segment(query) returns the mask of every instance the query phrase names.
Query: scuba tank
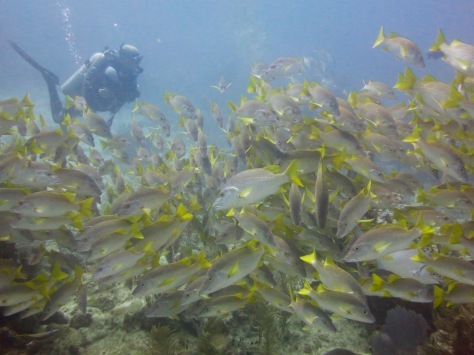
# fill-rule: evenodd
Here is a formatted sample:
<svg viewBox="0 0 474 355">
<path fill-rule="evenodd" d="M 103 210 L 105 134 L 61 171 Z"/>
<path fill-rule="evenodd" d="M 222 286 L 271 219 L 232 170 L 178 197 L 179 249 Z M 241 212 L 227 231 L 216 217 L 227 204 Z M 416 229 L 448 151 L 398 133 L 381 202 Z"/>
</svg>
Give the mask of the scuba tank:
<svg viewBox="0 0 474 355">
<path fill-rule="evenodd" d="M 60 88 L 63 93 L 71 97 L 79 96 L 83 96 L 83 83 L 87 73 L 93 63 L 104 58 L 104 54 L 99 52 L 92 55 L 88 61 L 84 64 L 67 80 L 62 84 Z"/>
</svg>

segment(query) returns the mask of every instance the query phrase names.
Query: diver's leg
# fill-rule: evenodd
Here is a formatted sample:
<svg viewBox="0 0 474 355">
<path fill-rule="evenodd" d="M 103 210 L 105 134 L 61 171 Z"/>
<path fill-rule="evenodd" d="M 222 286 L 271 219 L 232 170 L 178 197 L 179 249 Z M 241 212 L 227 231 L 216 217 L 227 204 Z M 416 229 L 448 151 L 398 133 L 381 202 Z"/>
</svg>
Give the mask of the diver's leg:
<svg viewBox="0 0 474 355">
<path fill-rule="evenodd" d="M 109 129 L 112 125 L 115 115 L 115 113 L 112 113 L 111 117 L 106 121 L 106 124 Z"/>
<path fill-rule="evenodd" d="M 59 78 L 53 73 L 40 65 L 30 56 L 15 43 L 10 41 L 11 47 L 31 65 L 36 69 L 41 72 L 42 75 L 47 84 L 50 101 L 51 111 L 53 119 L 56 123 L 60 124 L 63 119 L 63 107 L 56 86 L 59 85 Z"/>
<path fill-rule="evenodd" d="M 48 81 L 44 74 L 43 76 L 47 84 L 49 94 L 51 111 L 54 122 L 61 124 L 61 123 L 63 119 L 63 106 L 58 93 L 56 85 L 50 81 Z"/>
</svg>

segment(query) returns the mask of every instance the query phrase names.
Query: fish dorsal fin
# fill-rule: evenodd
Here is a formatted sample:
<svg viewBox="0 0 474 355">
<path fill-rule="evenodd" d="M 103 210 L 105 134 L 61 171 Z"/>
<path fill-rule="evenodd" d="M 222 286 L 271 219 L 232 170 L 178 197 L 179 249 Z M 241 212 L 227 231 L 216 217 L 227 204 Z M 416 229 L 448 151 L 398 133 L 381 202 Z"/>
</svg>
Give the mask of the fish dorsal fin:
<svg viewBox="0 0 474 355">
<path fill-rule="evenodd" d="M 437 82 L 437 80 L 434 76 L 430 75 L 427 75 L 423 77 L 421 81 L 424 83 Z"/>
<path fill-rule="evenodd" d="M 333 260 L 332 261 L 331 257 L 327 256 L 324 263 L 324 266 L 337 266 Z"/>
<path fill-rule="evenodd" d="M 370 290 L 373 291 L 379 291 L 382 289 L 384 282 L 384 281 L 382 278 L 375 274 L 372 274 L 372 285 L 370 286 Z"/>
<path fill-rule="evenodd" d="M 388 280 L 389 283 L 391 283 L 399 279 L 400 279 L 400 277 L 394 274 L 390 274 L 392 275 L 389 275 Z"/>
</svg>

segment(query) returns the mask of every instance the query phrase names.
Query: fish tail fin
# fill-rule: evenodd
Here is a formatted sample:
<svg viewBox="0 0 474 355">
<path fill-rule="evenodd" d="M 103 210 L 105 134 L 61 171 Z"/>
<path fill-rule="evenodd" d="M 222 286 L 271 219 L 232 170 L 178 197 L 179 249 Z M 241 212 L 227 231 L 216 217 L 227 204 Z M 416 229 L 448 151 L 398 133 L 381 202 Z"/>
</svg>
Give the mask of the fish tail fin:
<svg viewBox="0 0 474 355">
<path fill-rule="evenodd" d="M 446 39 L 442 30 L 440 28 L 438 31 L 437 37 L 435 41 L 431 46 L 429 49 L 429 51 L 439 51 L 441 50 L 441 46 L 442 44 L 446 44 Z"/>
<path fill-rule="evenodd" d="M 91 207 L 94 200 L 93 196 L 89 198 L 84 200 L 79 203 L 79 212 L 88 217 L 92 216 L 91 215 Z"/>
<path fill-rule="evenodd" d="M 81 230 L 84 228 L 81 214 L 78 214 L 73 217 L 72 217 L 71 221 L 71 225 L 75 228 Z"/>
<path fill-rule="evenodd" d="M 443 301 L 444 292 L 443 289 L 438 286 L 435 285 L 434 288 L 434 295 L 433 308 L 435 309 L 440 306 Z"/>
<path fill-rule="evenodd" d="M 384 30 L 383 26 L 382 26 L 379 32 L 379 34 L 372 48 L 374 48 L 378 46 L 383 43 L 384 39 L 385 39 Z"/>
<path fill-rule="evenodd" d="M 237 110 L 237 107 L 236 106 L 233 102 L 229 101 L 228 104 L 229 107 L 234 114 Z"/>
<path fill-rule="evenodd" d="M 65 109 L 68 109 L 74 106 L 74 100 L 71 96 L 67 95 L 66 94 L 66 98 Z"/>
<path fill-rule="evenodd" d="M 29 96 L 28 92 L 27 95 L 26 93 L 21 101 L 21 103 L 25 106 L 30 107 L 34 107 L 34 105 L 31 101 L 29 97 Z"/>
<path fill-rule="evenodd" d="M 372 284 L 370 288 L 371 291 L 378 291 L 382 290 L 384 282 L 384 281 L 382 278 L 375 274 L 372 274 Z"/>
<path fill-rule="evenodd" d="M 408 135 L 404 140 L 403 138 L 403 142 L 410 143 L 416 143 L 421 137 L 421 130 L 417 124 L 414 128 L 412 133 Z"/>
<path fill-rule="evenodd" d="M 419 248 L 417 251 L 417 255 L 414 256 L 410 258 L 410 260 L 421 263 L 425 264 L 428 259 L 428 258 Z"/>
<path fill-rule="evenodd" d="M 312 288 L 306 279 L 304 282 L 304 287 L 299 290 L 298 293 L 298 294 L 305 295 L 309 295 L 311 293 L 312 289 Z"/>
<path fill-rule="evenodd" d="M 298 175 L 297 168 L 297 164 L 296 160 L 293 160 L 288 166 L 284 173 L 288 176 L 291 182 L 294 183 L 299 186 L 304 186 L 300 179 Z"/>
<path fill-rule="evenodd" d="M 312 254 L 305 255 L 300 257 L 300 259 L 310 264 L 312 264 L 316 262 L 317 258 L 315 249 L 314 249 Z"/>
<path fill-rule="evenodd" d="M 180 219 L 182 222 L 190 220 L 194 217 L 193 216 L 188 210 L 185 205 L 181 204 L 177 207 L 176 214 Z"/>
<path fill-rule="evenodd" d="M 426 192 L 422 189 L 420 187 L 417 191 L 417 193 L 416 202 L 423 203 L 423 204 L 427 204 L 429 202 L 427 198 Z"/>
<path fill-rule="evenodd" d="M 432 236 L 433 235 L 425 234 L 423 235 L 422 235 L 418 243 L 418 247 L 420 248 L 424 248 L 430 246 L 432 243 L 433 245 Z"/>
<path fill-rule="evenodd" d="M 138 101 L 139 100 L 135 100 L 134 106 L 132 110 L 132 112 L 133 112 L 137 111 L 140 107 Z"/>
<path fill-rule="evenodd" d="M 296 298 L 293 293 L 293 291 L 291 287 L 289 287 L 289 292 L 290 302 L 291 300 L 290 305 L 294 303 L 295 301 L 296 303 Z"/>
<path fill-rule="evenodd" d="M 461 101 L 464 97 L 454 86 L 455 85 L 450 85 L 450 92 L 449 97 L 442 105 L 443 108 L 458 108 Z"/>
<path fill-rule="evenodd" d="M 396 89 L 404 91 L 413 89 L 413 87 L 417 79 L 414 73 L 413 72 L 410 68 L 406 67 L 405 74 L 405 75 L 399 73 L 397 82 L 394 86 Z"/>
<path fill-rule="evenodd" d="M 249 93 L 253 93 L 257 92 L 257 89 L 258 85 L 257 81 L 255 77 L 251 76 L 249 79 L 248 87 L 247 88 L 247 92 Z"/>
<path fill-rule="evenodd" d="M 167 91 L 165 91 L 164 96 L 164 102 L 167 104 L 171 103 L 170 102 L 170 93 Z"/>
</svg>

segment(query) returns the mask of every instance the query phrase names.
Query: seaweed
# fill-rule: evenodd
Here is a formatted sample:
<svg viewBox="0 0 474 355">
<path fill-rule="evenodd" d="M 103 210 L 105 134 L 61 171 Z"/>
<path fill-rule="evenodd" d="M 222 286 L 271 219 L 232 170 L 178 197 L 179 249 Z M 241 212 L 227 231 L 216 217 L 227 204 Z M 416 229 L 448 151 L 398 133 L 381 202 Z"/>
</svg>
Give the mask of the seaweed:
<svg viewBox="0 0 474 355">
<path fill-rule="evenodd" d="M 451 307 L 443 306 L 437 309 L 435 314 L 434 323 L 437 330 L 431 335 L 429 343 L 424 348 L 425 352 L 434 355 L 445 355 L 449 354 L 462 355 L 467 355 L 474 354 L 474 339 L 472 335 L 474 332 L 474 305 L 455 305 Z"/>
<path fill-rule="evenodd" d="M 151 342 L 154 350 L 159 354 L 168 355 L 181 355 L 186 353 L 186 349 L 184 345 L 180 340 L 178 334 L 177 336 L 176 331 L 167 326 L 154 325 L 151 330 L 150 333 Z"/>
<path fill-rule="evenodd" d="M 278 348 L 281 348 L 281 342 L 287 332 L 286 324 L 289 317 L 281 311 L 276 309 L 261 301 L 257 301 L 257 303 L 249 305 L 247 307 L 251 327 L 258 337 L 258 342 L 252 345 L 252 350 L 260 354 L 275 354 Z"/>
<path fill-rule="evenodd" d="M 208 318 L 203 327 L 203 330 L 199 337 L 197 341 L 197 348 L 200 354 L 207 354 L 211 355 L 213 354 L 224 353 L 224 351 L 229 345 L 231 340 L 229 336 L 227 328 L 222 320 L 217 318 Z"/>
</svg>

